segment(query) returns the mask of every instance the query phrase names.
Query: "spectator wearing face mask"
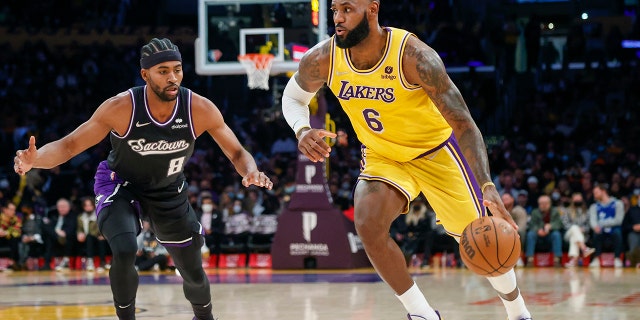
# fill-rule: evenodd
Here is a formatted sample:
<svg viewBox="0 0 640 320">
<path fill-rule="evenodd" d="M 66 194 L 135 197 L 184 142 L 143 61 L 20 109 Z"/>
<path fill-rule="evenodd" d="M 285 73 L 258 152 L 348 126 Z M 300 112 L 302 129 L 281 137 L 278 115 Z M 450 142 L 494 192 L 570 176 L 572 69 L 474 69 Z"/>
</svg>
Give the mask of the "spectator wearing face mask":
<svg viewBox="0 0 640 320">
<path fill-rule="evenodd" d="M 204 191 L 199 194 L 199 205 L 196 211 L 198 215 L 198 218 L 204 230 L 205 245 L 211 252 L 218 253 L 221 236 L 224 230 L 224 223 L 222 214 L 213 200 L 211 193 Z"/>
<path fill-rule="evenodd" d="M 580 252 L 582 252 L 582 257 L 587 257 L 595 252 L 595 249 L 587 247 L 585 243 L 588 238 L 590 232 L 589 217 L 586 206 L 581 193 L 577 192 L 572 194 L 570 204 L 564 208 L 561 216 L 565 232 L 563 239 L 569 243 L 569 248 L 568 252 L 569 260 L 565 265 L 567 267 L 572 267 L 576 266 Z"/>
<path fill-rule="evenodd" d="M 230 205 L 230 212 L 225 221 L 224 232 L 221 243 L 221 253 L 247 253 L 247 244 L 251 229 L 252 221 L 251 215 L 243 208 L 241 200 L 235 199 Z"/>
</svg>

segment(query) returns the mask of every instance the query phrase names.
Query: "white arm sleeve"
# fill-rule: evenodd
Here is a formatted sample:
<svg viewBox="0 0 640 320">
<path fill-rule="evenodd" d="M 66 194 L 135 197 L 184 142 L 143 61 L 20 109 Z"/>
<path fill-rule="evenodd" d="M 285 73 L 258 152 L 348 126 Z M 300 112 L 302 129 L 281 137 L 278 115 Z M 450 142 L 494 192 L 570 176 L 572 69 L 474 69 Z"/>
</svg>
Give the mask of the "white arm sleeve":
<svg viewBox="0 0 640 320">
<path fill-rule="evenodd" d="M 293 130 L 297 137 L 298 132 L 303 128 L 310 128 L 309 109 L 308 105 L 316 93 L 311 93 L 306 91 L 300 87 L 296 80 L 296 74 L 290 78 L 283 92 L 282 103 L 282 109 L 283 115 L 288 124 Z"/>
</svg>

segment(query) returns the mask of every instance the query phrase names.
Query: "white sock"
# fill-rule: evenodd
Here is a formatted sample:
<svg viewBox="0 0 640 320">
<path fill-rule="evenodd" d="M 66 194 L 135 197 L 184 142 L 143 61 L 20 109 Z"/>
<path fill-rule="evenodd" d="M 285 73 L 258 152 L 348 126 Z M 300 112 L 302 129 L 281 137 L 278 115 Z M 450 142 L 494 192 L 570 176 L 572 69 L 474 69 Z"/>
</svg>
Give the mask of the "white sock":
<svg viewBox="0 0 640 320">
<path fill-rule="evenodd" d="M 503 294 L 507 294 L 513 292 L 517 287 L 516 277 L 513 269 L 502 275 L 495 277 L 487 277 L 487 278 L 495 290 Z M 506 309 L 509 319 L 514 320 L 526 319 L 531 317 L 529 312 L 519 291 L 517 298 L 512 301 L 508 301 L 501 298 L 502 301 Z"/>
<path fill-rule="evenodd" d="M 531 314 L 527 309 L 523 297 L 518 292 L 518 296 L 515 300 L 511 301 L 504 300 L 503 298 L 500 298 L 505 306 L 509 320 L 531 319 Z"/>
<path fill-rule="evenodd" d="M 415 315 L 423 317 L 427 320 L 439 320 L 438 316 L 434 310 L 429 304 L 415 282 L 414 282 L 413 286 L 401 295 L 396 295 L 402 303 L 407 311 L 411 315 Z"/>
</svg>

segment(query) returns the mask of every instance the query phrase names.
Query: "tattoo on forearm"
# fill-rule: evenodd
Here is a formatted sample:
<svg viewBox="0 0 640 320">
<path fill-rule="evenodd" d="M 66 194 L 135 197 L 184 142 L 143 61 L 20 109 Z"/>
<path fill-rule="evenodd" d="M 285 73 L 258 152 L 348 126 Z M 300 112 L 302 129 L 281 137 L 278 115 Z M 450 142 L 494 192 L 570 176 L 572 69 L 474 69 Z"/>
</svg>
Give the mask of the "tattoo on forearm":
<svg viewBox="0 0 640 320">
<path fill-rule="evenodd" d="M 429 95 L 434 102 L 440 109 L 446 119 L 457 121 L 464 121 L 468 120 L 468 110 L 462 98 L 448 76 L 441 60 L 433 50 L 413 48 L 410 53 L 416 60 L 416 68 L 421 81 L 428 87 L 427 91 Z"/>
<path fill-rule="evenodd" d="M 435 51 L 425 47 L 408 46 L 405 50 L 406 56 L 416 59 L 416 70 L 428 94 L 440 111 L 443 116 L 453 128 L 460 147 L 476 178 L 481 182 L 490 179 L 488 160 L 484 142 L 481 134 L 474 122 L 460 93 L 449 77 L 441 60 Z"/>
</svg>

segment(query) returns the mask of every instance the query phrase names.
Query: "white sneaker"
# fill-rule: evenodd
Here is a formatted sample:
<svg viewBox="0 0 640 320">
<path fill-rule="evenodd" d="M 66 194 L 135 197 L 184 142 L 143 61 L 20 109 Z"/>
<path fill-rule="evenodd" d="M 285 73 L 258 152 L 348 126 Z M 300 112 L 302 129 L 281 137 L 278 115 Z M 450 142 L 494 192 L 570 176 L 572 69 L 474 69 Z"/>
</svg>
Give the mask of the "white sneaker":
<svg viewBox="0 0 640 320">
<path fill-rule="evenodd" d="M 68 258 L 63 258 L 63 259 L 55 268 L 56 271 L 61 271 L 65 270 L 69 268 L 69 262 Z"/>
<path fill-rule="evenodd" d="M 590 268 L 599 268 L 600 266 L 600 264 L 599 257 L 595 257 L 591 262 L 589 265 Z"/>
<path fill-rule="evenodd" d="M 94 271 L 95 269 L 94 262 L 93 258 L 88 258 L 86 261 L 86 268 L 85 266 L 86 271 Z"/>
<path fill-rule="evenodd" d="M 523 267 L 524 265 L 524 264 L 521 258 L 520 257 L 517 261 L 515 266 L 518 267 Z"/>
<path fill-rule="evenodd" d="M 583 257 L 587 257 L 594 253 L 596 249 L 588 247 L 583 251 Z"/>
<path fill-rule="evenodd" d="M 615 258 L 614 261 L 614 268 L 620 268 L 624 267 L 624 265 L 620 258 Z"/>
<path fill-rule="evenodd" d="M 566 263 L 565 263 L 564 267 L 569 268 L 575 267 L 577 264 L 577 258 L 575 257 L 571 257 L 569 261 Z"/>
</svg>

